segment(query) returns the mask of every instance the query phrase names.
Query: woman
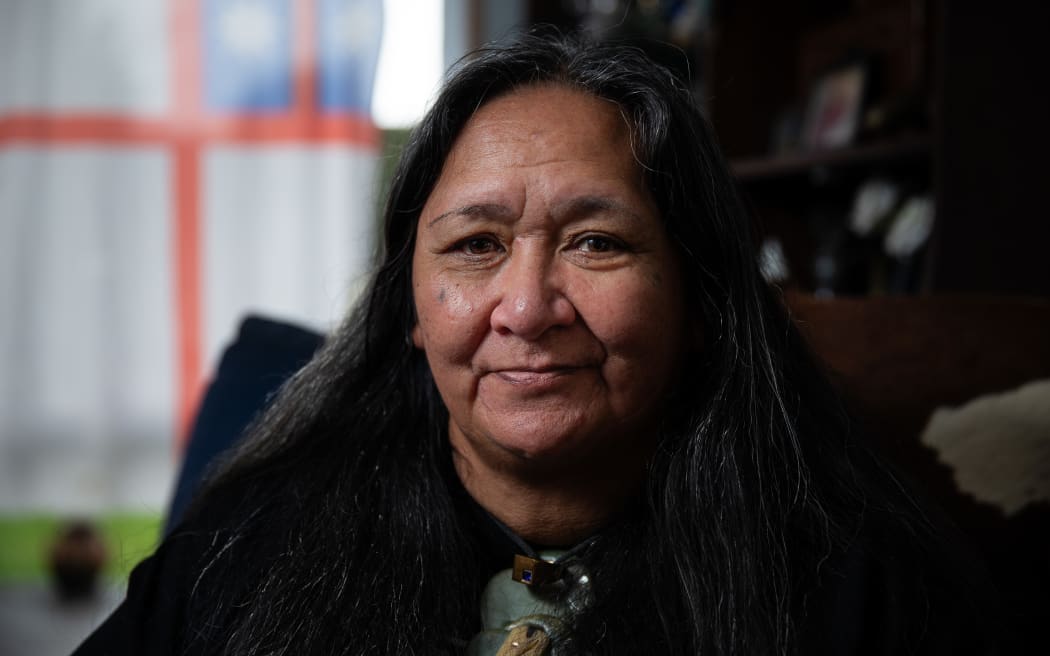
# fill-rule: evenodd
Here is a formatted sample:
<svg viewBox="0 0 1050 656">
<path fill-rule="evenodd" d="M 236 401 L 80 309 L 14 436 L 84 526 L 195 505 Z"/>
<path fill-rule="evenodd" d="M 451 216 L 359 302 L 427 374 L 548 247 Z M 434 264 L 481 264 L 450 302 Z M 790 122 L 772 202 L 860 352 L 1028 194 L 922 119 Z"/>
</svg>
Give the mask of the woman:
<svg viewBox="0 0 1050 656">
<path fill-rule="evenodd" d="M 746 218 L 712 134 L 683 85 L 637 51 L 536 34 L 476 53 L 453 75 L 408 144 L 395 176 L 385 216 L 385 257 L 359 307 L 311 363 L 293 379 L 194 506 L 189 518 L 132 577 L 128 601 L 79 652 L 207 654 L 600 653 L 808 654 L 987 653 L 968 606 L 924 557 L 924 525 L 876 464 L 850 440 L 847 420 L 777 299 L 757 274 Z M 556 548 L 556 563 L 544 566 L 535 551 Z M 526 609 L 499 603 L 509 596 L 537 604 Z"/>
</svg>

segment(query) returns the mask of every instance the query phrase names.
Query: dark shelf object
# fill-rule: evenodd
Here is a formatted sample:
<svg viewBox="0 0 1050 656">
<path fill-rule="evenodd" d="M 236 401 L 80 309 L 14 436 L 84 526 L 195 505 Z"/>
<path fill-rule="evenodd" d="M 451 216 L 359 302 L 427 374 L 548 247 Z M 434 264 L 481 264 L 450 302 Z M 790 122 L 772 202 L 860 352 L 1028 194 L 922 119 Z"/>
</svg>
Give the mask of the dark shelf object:
<svg viewBox="0 0 1050 656">
<path fill-rule="evenodd" d="M 911 134 L 881 141 L 837 149 L 809 152 L 803 152 L 765 157 L 734 159 L 729 163 L 734 174 L 741 182 L 756 181 L 805 174 L 822 167 L 832 168 L 853 166 L 928 156 L 932 154 L 932 140 L 928 134 Z"/>
</svg>

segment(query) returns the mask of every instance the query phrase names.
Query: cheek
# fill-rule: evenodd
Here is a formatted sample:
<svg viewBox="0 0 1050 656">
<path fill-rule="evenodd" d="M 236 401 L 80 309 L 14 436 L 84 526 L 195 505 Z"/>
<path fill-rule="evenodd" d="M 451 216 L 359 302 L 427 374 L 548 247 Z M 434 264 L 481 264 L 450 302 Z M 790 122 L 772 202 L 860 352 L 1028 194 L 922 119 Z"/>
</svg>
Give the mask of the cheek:
<svg viewBox="0 0 1050 656">
<path fill-rule="evenodd" d="M 413 333 L 417 346 L 424 349 L 431 360 L 456 361 L 469 359 L 478 336 L 482 335 L 487 324 L 481 311 L 477 291 L 458 283 L 449 283 L 436 276 L 429 280 L 417 285 L 415 291 L 418 322 Z"/>
<path fill-rule="evenodd" d="M 676 291 L 668 289 L 662 284 L 655 284 L 647 277 L 631 277 L 615 283 L 591 288 L 588 294 L 580 296 L 581 312 L 592 331 L 602 342 L 612 347 L 619 345 L 651 350 L 659 346 L 652 339 L 664 334 L 676 339 L 681 325 L 680 303 Z"/>
<path fill-rule="evenodd" d="M 654 285 L 651 278 L 644 276 L 630 279 L 588 295 L 580 301 L 587 305 L 581 312 L 591 331 L 602 344 L 607 354 L 605 374 L 611 389 L 633 394 L 658 392 L 673 375 L 673 371 L 683 351 L 685 328 L 678 291 L 667 286 L 667 275 L 661 284 Z"/>
</svg>

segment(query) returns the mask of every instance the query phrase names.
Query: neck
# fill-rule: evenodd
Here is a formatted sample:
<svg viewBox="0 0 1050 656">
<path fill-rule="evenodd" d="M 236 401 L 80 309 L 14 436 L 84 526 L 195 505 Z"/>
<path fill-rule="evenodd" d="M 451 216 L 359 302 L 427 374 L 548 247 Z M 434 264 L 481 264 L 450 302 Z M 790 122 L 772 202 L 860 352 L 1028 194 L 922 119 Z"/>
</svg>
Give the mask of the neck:
<svg viewBox="0 0 1050 656">
<path fill-rule="evenodd" d="M 572 546 L 604 527 L 635 495 L 641 486 L 645 475 L 644 457 L 618 465 L 605 461 L 590 463 L 584 468 L 575 468 L 560 472 L 540 471 L 531 463 L 521 463 L 520 467 L 508 466 L 503 462 L 493 467 L 471 449 L 469 444 L 457 444 L 453 442 L 453 460 L 456 472 L 464 487 L 477 503 L 524 539 L 535 544 L 551 546 Z"/>
</svg>

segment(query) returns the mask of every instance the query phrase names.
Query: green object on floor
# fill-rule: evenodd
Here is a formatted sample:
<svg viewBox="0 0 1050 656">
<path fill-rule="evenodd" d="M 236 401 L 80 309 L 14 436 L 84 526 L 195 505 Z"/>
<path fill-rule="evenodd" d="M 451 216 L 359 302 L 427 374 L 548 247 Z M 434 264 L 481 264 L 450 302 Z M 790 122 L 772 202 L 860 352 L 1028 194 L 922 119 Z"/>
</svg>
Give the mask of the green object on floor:
<svg viewBox="0 0 1050 656">
<path fill-rule="evenodd" d="M 13 582 L 42 581 L 48 578 L 47 558 L 50 547 L 67 518 L 49 514 L 12 514 L 0 516 L 0 583 Z M 126 579 L 132 568 L 155 549 L 161 533 L 163 518 L 160 513 L 131 513 L 122 512 L 89 517 L 103 536 L 108 555 L 104 576 L 112 580 Z"/>
</svg>

